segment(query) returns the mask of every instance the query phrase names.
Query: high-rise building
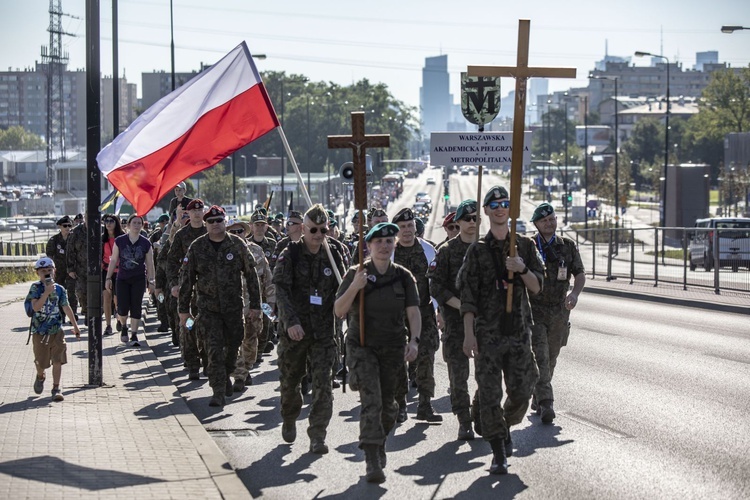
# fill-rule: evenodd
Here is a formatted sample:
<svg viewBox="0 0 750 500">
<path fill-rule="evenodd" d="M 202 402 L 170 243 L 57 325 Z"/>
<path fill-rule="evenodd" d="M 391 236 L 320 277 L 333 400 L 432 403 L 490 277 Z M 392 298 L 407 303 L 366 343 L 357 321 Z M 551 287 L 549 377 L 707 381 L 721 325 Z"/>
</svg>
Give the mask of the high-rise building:
<svg viewBox="0 0 750 500">
<path fill-rule="evenodd" d="M 444 131 L 448 129 L 448 125 L 451 120 L 451 110 L 452 100 L 449 87 L 449 75 L 447 67 L 447 54 L 426 58 L 424 67 L 422 71 L 422 86 L 420 90 L 420 102 L 421 122 L 423 138 L 429 141 L 429 134 L 433 132 Z"/>
<path fill-rule="evenodd" d="M 150 73 L 142 73 L 142 94 L 141 105 L 143 110 L 146 110 L 160 99 L 173 91 L 172 85 L 171 72 L 162 71 L 154 71 Z M 199 72 L 204 70 L 208 66 L 202 66 L 200 70 L 187 73 L 175 73 L 175 89 L 180 87 L 196 76 Z"/>
</svg>

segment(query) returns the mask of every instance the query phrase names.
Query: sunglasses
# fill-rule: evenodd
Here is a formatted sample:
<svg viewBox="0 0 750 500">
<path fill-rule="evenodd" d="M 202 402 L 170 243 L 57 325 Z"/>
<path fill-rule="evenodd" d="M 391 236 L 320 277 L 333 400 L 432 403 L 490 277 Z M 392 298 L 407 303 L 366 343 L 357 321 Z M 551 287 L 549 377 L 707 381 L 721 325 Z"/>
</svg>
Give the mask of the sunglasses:
<svg viewBox="0 0 750 500">
<path fill-rule="evenodd" d="M 461 218 L 462 221 L 467 222 L 476 222 L 477 220 L 476 214 L 471 216 L 466 216 Z"/>
<path fill-rule="evenodd" d="M 224 222 L 224 218 L 208 218 L 210 219 L 206 219 L 206 223 L 209 224 L 215 224 L 219 223 Z"/>
<path fill-rule="evenodd" d="M 501 201 L 493 201 L 489 202 L 487 206 L 492 210 L 494 210 L 498 208 L 502 208 L 507 209 L 510 205 L 510 201 L 508 200 L 505 200 Z"/>
<path fill-rule="evenodd" d="M 65 228 L 70 228 L 73 226 L 70 224 L 63 224 L 62 227 Z"/>
<path fill-rule="evenodd" d="M 114 224 L 115 222 L 115 220 L 111 219 L 105 219 L 104 222 L 106 224 Z"/>
<path fill-rule="evenodd" d="M 240 229 L 231 229 L 227 231 L 233 234 L 239 235 L 244 233 L 244 229 L 242 228 L 238 228 Z"/>
<path fill-rule="evenodd" d="M 308 229 L 311 234 L 316 234 L 320 229 L 321 234 L 325 234 L 328 232 L 328 228 L 324 227 L 319 228 L 317 227 L 311 227 L 307 226 Z"/>
<path fill-rule="evenodd" d="M 459 230 L 459 226 L 455 224 L 451 224 L 445 227 L 449 231 L 455 231 Z"/>
<path fill-rule="evenodd" d="M 287 227 L 291 227 L 296 225 L 300 225 L 302 223 L 292 221 L 288 221 L 286 224 Z"/>
</svg>

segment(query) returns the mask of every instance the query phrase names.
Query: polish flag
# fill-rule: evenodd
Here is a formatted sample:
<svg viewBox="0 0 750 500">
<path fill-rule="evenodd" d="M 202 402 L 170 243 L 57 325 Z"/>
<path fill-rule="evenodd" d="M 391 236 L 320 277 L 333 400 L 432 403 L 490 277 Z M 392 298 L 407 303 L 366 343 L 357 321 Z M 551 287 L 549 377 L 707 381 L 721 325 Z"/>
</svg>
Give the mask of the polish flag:
<svg viewBox="0 0 750 500">
<path fill-rule="evenodd" d="M 98 167 L 106 178 L 131 203 L 138 214 L 145 214 L 178 183 L 196 173 L 211 167 L 230 154 L 279 126 L 278 118 L 244 41 L 243 42 L 221 60 L 157 102 L 141 115 L 121 134 L 97 155 Z"/>
</svg>

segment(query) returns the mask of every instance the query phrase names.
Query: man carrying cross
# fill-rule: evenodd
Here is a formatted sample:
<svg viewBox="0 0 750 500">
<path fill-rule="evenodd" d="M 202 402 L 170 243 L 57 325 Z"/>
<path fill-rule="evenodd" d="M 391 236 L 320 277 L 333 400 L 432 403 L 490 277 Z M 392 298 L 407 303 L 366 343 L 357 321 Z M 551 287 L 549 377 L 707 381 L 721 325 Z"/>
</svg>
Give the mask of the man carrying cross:
<svg viewBox="0 0 750 500">
<path fill-rule="evenodd" d="M 526 82 L 529 77 L 575 77 L 575 69 L 528 68 L 529 20 L 519 20 L 517 67 L 468 67 L 469 76 L 497 77 L 510 76 L 516 79 L 516 101 L 514 107 L 513 152 L 511 163 L 511 192 L 495 185 L 484 197 L 484 210 L 490 221 L 490 232 L 469 248 L 457 280 L 461 294 L 460 299 L 465 331 L 464 351 L 467 356 L 476 358 L 476 377 L 479 388 L 482 435 L 492 446 L 493 457 L 490 474 L 507 474 L 507 458 L 513 449 L 509 426 L 521 422 L 528 408 L 528 402 L 538 377 L 538 371 L 531 348 L 531 312 L 528 294 L 538 294 L 542 288 L 544 273 L 543 263 L 532 240 L 524 236 L 516 237 L 515 221 L 520 214 L 523 139 L 526 96 Z M 503 378 L 506 386 L 506 399 L 501 408 Z"/>
</svg>

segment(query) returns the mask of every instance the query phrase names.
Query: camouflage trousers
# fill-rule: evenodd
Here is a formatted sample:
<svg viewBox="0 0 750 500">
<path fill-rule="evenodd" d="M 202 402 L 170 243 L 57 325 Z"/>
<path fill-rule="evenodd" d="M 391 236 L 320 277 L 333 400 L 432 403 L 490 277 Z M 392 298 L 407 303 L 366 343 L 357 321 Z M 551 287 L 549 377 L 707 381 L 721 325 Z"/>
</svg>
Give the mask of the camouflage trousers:
<svg viewBox="0 0 750 500">
<path fill-rule="evenodd" d="M 165 293 L 166 298 L 164 303 L 167 317 L 170 328 L 173 332 L 179 332 L 179 318 L 177 312 L 177 299 L 170 294 L 168 289 Z"/>
<path fill-rule="evenodd" d="M 429 305 L 429 314 L 427 311 L 421 315 L 422 327 L 416 360 L 411 365 L 415 365 L 415 378 L 419 394 L 428 395 L 431 399 L 435 395 L 434 365 L 435 355 L 439 347 L 439 336 L 435 319 L 434 310 Z M 409 379 L 406 372 L 406 364 L 404 364 L 399 376 L 399 384 L 396 390 L 396 401 L 402 404 L 406 401 L 408 390 Z"/>
<path fill-rule="evenodd" d="M 332 370 L 336 352 L 335 341 L 332 335 L 315 339 L 311 330 L 306 329 L 306 335 L 299 341 L 292 341 L 285 332 L 281 333 L 277 350 L 280 380 L 281 417 L 285 420 L 295 420 L 300 416 L 303 400 L 301 389 L 301 381 L 307 372 L 308 360 L 310 365 L 310 375 L 312 379 L 312 401 L 310 406 L 308 434 L 311 439 L 325 439 L 328 425 L 333 411 L 333 395 L 331 382 Z"/>
<path fill-rule="evenodd" d="M 456 415 L 459 422 L 466 423 L 471 422 L 470 407 L 470 396 L 468 390 L 468 382 L 470 375 L 470 359 L 463 353 L 464 331 L 461 317 L 445 321 L 445 332 L 443 338 L 443 349 L 448 371 L 452 412 Z"/>
<path fill-rule="evenodd" d="M 502 336 L 494 332 L 478 331 L 476 335 L 478 346 L 478 354 L 475 359 L 476 377 L 479 389 L 482 434 L 485 440 L 490 441 L 496 438 L 507 438 L 510 426 L 520 423 L 528 409 L 529 401 L 538 377 L 538 371 L 530 343 L 530 332 L 518 337 Z M 506 402 L 501 407 L 503 379 L 506 387 Z"/>
<path fill-rule="evenodd" d="M 236 368 L 232 374 L 233 377 L 244 381 L 255 362 L 258 354 L 258 335 L 263 325 L 263 321 L 260 317 L 252 319 L 246 315 L 245 318 L 243 339 L 239 349 L 239 354 L 237 359 Z"/>
<path fill-rule="evenodd" d="M 204 343 L 205 336 L 202 336 L 199 332 L 198 318 L 199 314 L 195 303 L 191 303 L 191 311 L 195 318 L 195 323 L 192 329 L 188 330 L 185 325 L 180 325 L 179 315 L 177 311 L 177 298 L 174 302 L 175 323 L 179 328 L 180 352 L 188 370 L 199 370 L 201 366 L 207 367 L 207 349 Z"/>
<path fill-rule="evenodd" d="M 358 340 L 348 337 L 346 341 L 347 353 L 347 362 L 353 377 L 357 379 L 361 405 L 360 414 L 360 424 L 359 447 L 368 444 L 383 445 L 387 436 L 394 427 L 398 411 L 395 394 L 399 379 L 398 373 L 405 373 L 404 346 L 383 346 L 361 347 Z"/>
<path fill-rule="evenodd" d="M 195 324 L 192 331 L 197 333 L 201 337 L 206 348 L 207 358 L 207 365 L 206 370 L 210 386 L 216 395 L 225 395 L 227 378 L 235 369 L 238 351 L 243 337 L 243 316 L 241 310 L 234 312 L 215 313 L 202 311 L 195 319 Z"/>
<path fill-rule="evenodd" d="M 268 341 L 271 336 L 271 332 L 274 327 L 275 329 L 275 323 L 271 322 L 269 318 L 264 314 L 262 318 L 262 328 L 258 331 L 257 340 L 257 348 L 256 353 L 259 360 L 263 353 Z"/>
<path fill-rule="evenodd" d="M 161 325 L 170 325 L 167 303 L 167 294 L 163 292 L 164 296 L 164 301 L 160 302 L 156 296 L 155 304 L 156 302 L 157 317 Z"/>
<path fill-rule="evenodd" d="M 78 305 L 80 305 L 81 309 L 81 314 L 85 316 L 87 311 L 87 278 L 86 274 L 77 274 L 77 278 L 74 279 L 75 284 L 75 297 L 76 295 Z M 72 280 L 73 278 L 68 277 Z M 67 279 L 66 284 L 67 286 Z"/>
<path fill-rule="evenodd" d="M 534 392 L 537 401 L 554 400 L 551 382 L 557 359 L 560 352 L 562 339 L 568 327 L 570 312 L 563 304 L 546 306 L 542 305 L 533 305 L 532 310 L 534 321 L 532 328 L 532 346 L 539 372 L 539 379 L 536 385 Z"/>
<path fill-rule="evenodd" d="M 78 299 L 76 295 L 76 288 L 77 280 L 73 278 L 66 274 L 63 284 L 66 290 L 68 296 L 69 304 L 75 315 L 77 313 L 78 305 Z"/>
</svg>

